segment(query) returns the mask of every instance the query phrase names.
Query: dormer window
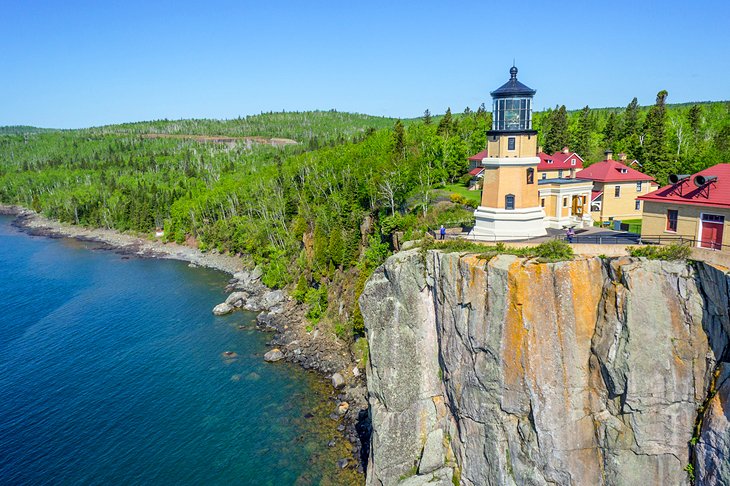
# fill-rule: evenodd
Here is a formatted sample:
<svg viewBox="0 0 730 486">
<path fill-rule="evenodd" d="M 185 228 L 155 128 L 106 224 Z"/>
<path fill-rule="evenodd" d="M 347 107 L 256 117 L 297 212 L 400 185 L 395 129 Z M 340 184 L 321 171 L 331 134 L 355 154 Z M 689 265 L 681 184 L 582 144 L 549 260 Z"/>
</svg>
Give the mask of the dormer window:
<svg viewBox="0 0 730 486">
<path fill-rule="evenodd" d="M 551 159 L 547 159 L 547 164 L 552 164 L 553 162 L 553 160 Z"/>
<path fill-rule="evenodd" d="M 576 164 L 576 159 L 574 158 L 572 159 L 571 160 L 571 166 L 575 166 Z"/>
<path fill-rule="evenodd" d="M 619 169 L 620 173 L 624 174 L 628 173 L 628 169 L 624 168 L 620 168 L 622 169 Z"/>
</svg>

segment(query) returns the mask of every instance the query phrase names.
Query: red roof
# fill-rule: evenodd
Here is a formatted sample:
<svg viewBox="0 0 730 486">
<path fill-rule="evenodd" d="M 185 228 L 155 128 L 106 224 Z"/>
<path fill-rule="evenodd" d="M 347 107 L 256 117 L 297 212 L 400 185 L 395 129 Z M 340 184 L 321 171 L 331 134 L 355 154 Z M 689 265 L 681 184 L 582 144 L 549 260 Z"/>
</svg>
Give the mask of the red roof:
<svg viewBox="0 0 730 486">
<path fill-rule="evenodd" d="M 593 190 L 591 192 L 591 201 L 594 201 L 603 194 L 603 191 L 599 191 Z"/>
<path fill-rule="evenodd" d="M 730 208 L 730 162 L 716 165 L 699 172 L 683 182 L 664 186 L 655 191 L 639 197 L 637 199 L 649 201 L 668 202 L 683 204 L 699 205 Z M 708 183 L 701 187 L 695 185 L 694 180 L 697 175 L 717 177 L 717 181 Z"/>
<path fill-rule="evenodd" d="M 468 160 L 473 161 L 480 161 L 485 158 L 487 157 L 487 149 L 485 149 L 474 155 L 468 158 Z"/>
<path fill-rule="evenodd" d="M 636 181 L 654 181 L 652 177 L 629 167 L 615 160 L 605 160 L 591 165 L 587 168 L 577 173 L 575 178 L 592 180 L 598 182 L 613 182 Z"/>
<path fill-rule="evenodd" d="M 537 167 L 537 171 L 575 169 L 581 169 L 583 166 L 583 159 L 575 152 L 566 153 L 562 152 L 556 152 L 552 155 L 549 155 L 541 151 L 538 155 L 540 162 Z M 572 159 L 575 159 L 575 165 L 571 165 Z"/>
<path fill-rule="evenodd" d="M 473 176 L 477 176 L 483 172 L 484 170 L 484 168 L 480 167 L 476 168 L 475 168 L 470 171 L 469 170 L 469 174 Z"/>
</svg>

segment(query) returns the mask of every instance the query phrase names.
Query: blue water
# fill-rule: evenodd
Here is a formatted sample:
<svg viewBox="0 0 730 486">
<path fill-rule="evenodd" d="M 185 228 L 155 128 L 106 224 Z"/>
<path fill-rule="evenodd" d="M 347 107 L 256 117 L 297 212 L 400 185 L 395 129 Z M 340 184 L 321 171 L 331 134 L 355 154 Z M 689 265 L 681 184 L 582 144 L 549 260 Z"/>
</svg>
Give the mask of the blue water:
<svg viewBox="0 0 730 486">
<path fill-rule="evenodd" d="M 9 225 L 11 218 L 0 216 L 0 484 L 301 484 L 338 483 L 338 479 L 325 478 L 334 459 L 324 445 L 331 434 L 321 416 L 329 412 L 315 376 L 289 364 L 266 364 L 261 359 L 268 336 L 252 328 L 253 314 L 213 317 L 211 307 L 224 299 L 225 273 L 191 268 L 181 262 L 130 258 L 108 251 L 88 249 L 93 244 L 28 236 Z M 223 359 L 223 351 L 235 351 L 239 357 L 232 361 Z M 313 419 L 304 415 L 316 410 Z"/>
</svg>

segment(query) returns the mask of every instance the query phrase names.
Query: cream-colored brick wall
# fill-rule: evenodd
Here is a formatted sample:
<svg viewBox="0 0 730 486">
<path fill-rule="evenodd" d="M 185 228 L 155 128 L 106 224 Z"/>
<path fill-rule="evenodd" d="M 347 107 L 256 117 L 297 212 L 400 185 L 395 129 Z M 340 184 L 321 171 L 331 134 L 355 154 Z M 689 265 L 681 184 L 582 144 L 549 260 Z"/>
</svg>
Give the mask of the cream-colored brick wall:
<svg viewBox="0 0 730 486">
<path fill-rule="evenodd" d="M 537 152 L 537 135 L 506 135 L 488 136 L 488 151 L 489 157 L 535 157 Z M 508 150 L 508 140 L 511 136 L 515 138 L 515 150 Z"/>
<path fill-rule="evenodd" d="M 535 207 L 539 205 L 537 177 L 533 177 L 533 184 L 526 184 L 528 166 L 503 166 L 501 167 L 486 167 L 484 172 L 482 198 L 481 205 L 485 207 L 500 208 L 504 208 L 505 204 L 505 195 L 510 194 L 515 195 L 515 208 L 524 208 Z M 532 168 L 536 174 L 535 165 Z"/>
<path fill-rule="evenodd" d="M 730 245 L 730 209 L 716 208 L 708 206 L 702 206 L 644 201 L 644 208 L 642 222 L 642 237 L 649 236 L 682 236 L 689 239 L 697 239 L 700 234 L 700 220 L 702 213 L 725 216 L 725 222 L 723 230 L 723 245 Z M 678 211 L 677 232 L 667 231 L 667 213 L 670 209 Z"/>
<path fill-rule="evenodd" d="M 636 190 L 636 181 L 622 182 L 594 183 L 594 190 L 598 190 L 603 191 L 601 211 L 597 214 L 594 213 L 594 217 L 602 222 L 609 221 L 613 219 L 621 220 L 632 219 L 640 219 L 642 216 L 642 208 L 635 209 L 636 197 L 646 194 L 650 192 L 650 184 L 646 181 L 642 182 L 641 192 Z M 620 196 L 615 198 L 615 187 L 620 185 Z M 645 203 L 641 202 L 642 207 Z"/>
</svg>

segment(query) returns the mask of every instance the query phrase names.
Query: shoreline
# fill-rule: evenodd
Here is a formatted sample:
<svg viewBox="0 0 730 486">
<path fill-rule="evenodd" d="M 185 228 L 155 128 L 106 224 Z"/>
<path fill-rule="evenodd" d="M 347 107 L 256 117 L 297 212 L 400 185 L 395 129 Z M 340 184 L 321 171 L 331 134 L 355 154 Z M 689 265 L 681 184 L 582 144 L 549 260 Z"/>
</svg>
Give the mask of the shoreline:
<svg viewBox="0 0 730 486">
<path fill-rule="evenodd" d="M 286 299 L 280 312 L 253 310 L 259 314 L 255 324 L 259 330 L 274 333 L 269 344 L 270 349 L 281 349 L 284 360 L 316 373 L 325 381 L 332 381 L 335 374 L 345 375 L 349 384 L 336 386 L 331 382 L 331 391 L 328 401 L 333 411 L 330 416 L 336 429 L 344 441 L 350 442 L 352 446 L 351 453 L 341 468 L 347 468 L 364 474 L 369 450 L 369 420 L 365 417 L 367 405 L 367 392 L 364 385 L 364 373 L 353 376 L 352 371 L 357 366 L 343 344 L 334 339 L 329 339 L 318 332 L 308 332 L 303 308 L 286 294 Z M 235 290 L 236 276 L 250 273 L 251 269 L 241 257 L 220 254 L 216 252 L 203 252 L 198 249 L 172 242 L 166 243 L 157 239 L 151 240 L 139 235 L 121 233 L 112 229 L 88 228 L 52 220 L 30 209 L 15 205 L 0 204 L 0 215 L 15 216 L 12 225 L 31 235 L 52 238 L 70 238 L 99 244 L 101 248 L 140 258 L 172 259 L 187 262 L 191 265 L 219 270 L 234 277 L 225 289 L 227 293 Z M 338 411 L 344 402 L 347 407 L 344 414 Z"/>
<path fill-rule="evenodd" d="M 32 210 L 21 206 L 0 204 L 0 215 L 16 216 L 12 224 L 35 236 L 41 236 L 54 238 L 65 237 L 102 244 L 113 250 L 126 254 L 149 258 L 171 259 L 185 261 L 198 266 L 215 269 L 232 275 L 247 269 L 241 258 L 212 252 L 204 253 L 198 249 L 172 242 L 164 242 L 159 239 L 149 240 L 140 235 L 126 234 L 112 229 L 90 228 L 68 224 L 52 220 Z"/>
</svg>

